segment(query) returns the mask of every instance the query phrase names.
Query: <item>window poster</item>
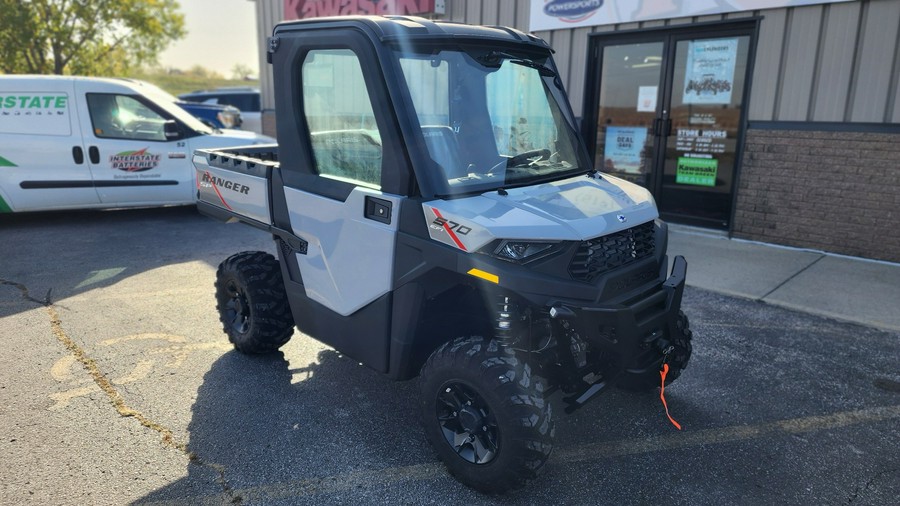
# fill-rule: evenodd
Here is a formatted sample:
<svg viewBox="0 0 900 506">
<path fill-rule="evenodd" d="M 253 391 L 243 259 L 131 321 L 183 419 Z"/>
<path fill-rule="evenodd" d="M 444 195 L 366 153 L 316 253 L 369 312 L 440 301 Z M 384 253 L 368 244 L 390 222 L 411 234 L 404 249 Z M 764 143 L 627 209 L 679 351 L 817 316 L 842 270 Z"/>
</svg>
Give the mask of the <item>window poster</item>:
<svg viewBox="0 0 900 506">
<path fill-rule="evenodd" d="M 710 158 L 679 157 L 676 168 L 676 184 L 682 184 L 713 187 L 716 185 L 716 179 L 718 164 L 718 159 Z"/>
<path fill-rule="evenodd" d="M 636 109 L 639 112 L 655 112 L 657 107 L 658 86 L 639 86 L 638 97 L 638 101 Z"/>
<path fill-rule="evenodd" d="M 685 88 L 683 94 L 683 104 L 730 104 L 734 80 L 738 41 L 737 37 L 728 39 L 719 39 L 691 41 L 688 45 L 688 51 L 685 76 Z"/>
<path fill-rule="evenodd" d="M 647 128 L 643 127 L 611 127 L 606 127 L 606 137 L 604 151 L 604 168 L 600 170 L 624 172 L 634 174 L 640 174 L 642 166 L 642 153 L 646 144 Z"/>
</svg>

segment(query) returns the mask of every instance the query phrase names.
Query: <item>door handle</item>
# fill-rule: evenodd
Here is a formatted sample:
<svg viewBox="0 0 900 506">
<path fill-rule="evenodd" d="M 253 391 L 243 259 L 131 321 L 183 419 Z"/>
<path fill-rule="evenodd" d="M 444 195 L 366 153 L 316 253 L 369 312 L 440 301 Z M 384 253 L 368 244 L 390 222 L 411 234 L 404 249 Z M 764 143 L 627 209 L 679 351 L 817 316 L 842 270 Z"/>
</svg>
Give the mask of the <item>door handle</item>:
<svg viewBox="0 0 900 506">
<path fill-rule="evenodd" d="M 82 147 L 78 146 L 73 146 L 72 152 L 75 164 L 79 165 L 83 164 L 84 160 L 84 153 Z"/>
<path fill-rule="evenodd" d="M 93 164 L 100 164 L 100 158 L 99 149 L 95 146 L 90 146 L 88 151 L 89 155 L 90 162 Z"/>
<path fill-rule="evenodd" d="M 653 131 L 654 135 L 666 137 L 671 135 L 672 121 L 670 118 L 662 119 L 664 118 L 658 118 L 654 120 L 653 127 Z"/>
<path fill-rule="evenodd" d="M 365 199 L 365 217 L 372 220 L 387 224 L 391 223 L 392 202 L 387 200 L 366 196 Z"/>
</svg>

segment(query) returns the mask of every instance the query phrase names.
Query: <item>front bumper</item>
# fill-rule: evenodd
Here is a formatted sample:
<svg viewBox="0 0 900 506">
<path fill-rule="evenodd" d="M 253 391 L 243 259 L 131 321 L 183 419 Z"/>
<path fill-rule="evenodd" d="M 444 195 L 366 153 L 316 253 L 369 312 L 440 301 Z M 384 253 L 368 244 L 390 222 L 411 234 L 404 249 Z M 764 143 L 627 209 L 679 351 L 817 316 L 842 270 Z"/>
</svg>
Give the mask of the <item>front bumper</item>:
<svg viewBox="0 0 900 506">
<path fill-rule="evenodd" d="M 621 304 L 608 306 L 573 307 L 569 305 L 554 305 L 551 309 L 551 316 L 556 319 L 565 320 L 581 338 L 602 353 L 604 364 L 604 381 L 612 384 L 624 374 L 642 374 L 659 367 L 670 348 L 668 336 L 677 335 L 676 323 L 680 309 L 688 262 L 681 256 L 675 256 L 670 276 L 653 290 L 642 294 Z"/>
</svg>

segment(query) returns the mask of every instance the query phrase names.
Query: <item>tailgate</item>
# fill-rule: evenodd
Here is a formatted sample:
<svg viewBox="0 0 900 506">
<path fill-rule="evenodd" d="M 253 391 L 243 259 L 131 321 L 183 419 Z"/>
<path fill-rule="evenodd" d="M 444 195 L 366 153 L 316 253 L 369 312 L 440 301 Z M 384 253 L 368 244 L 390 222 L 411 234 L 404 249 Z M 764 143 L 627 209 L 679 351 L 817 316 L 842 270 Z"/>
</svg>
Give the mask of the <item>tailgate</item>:
<svg viewBox="0 0 900 506">
<path fill-rule="evenodd" d="M 198 209 L 202 212 L 209 211 L 219 211 L 214 213 L 217 217 L 230 216 L 246 222 L 247 218 L 265 225 L 271 225 L 270 188 L 271 172 L 277 168 L 277 162 L 262 160 L 241 155 L 235 150 L 211 150 L 196 150 L 192 160 L 196 171 Z M 216 209 L 207 209 L 208 205 Z"/>
</svg>

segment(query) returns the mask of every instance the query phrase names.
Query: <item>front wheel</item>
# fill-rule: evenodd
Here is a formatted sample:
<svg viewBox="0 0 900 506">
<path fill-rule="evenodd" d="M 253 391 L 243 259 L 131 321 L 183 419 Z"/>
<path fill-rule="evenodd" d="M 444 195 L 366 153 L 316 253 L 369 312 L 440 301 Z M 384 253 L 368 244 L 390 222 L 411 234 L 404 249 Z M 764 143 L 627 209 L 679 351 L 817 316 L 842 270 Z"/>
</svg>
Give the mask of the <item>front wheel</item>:
<svg viewBox="0 0 900 506">
<path fill-rule="evenodd" d="M 270 254 L 263 252 L 243 252 L 231 256 L 219 265 L 215 283 L 217 307 L 224 331 L 237 350 L 246 353 L 263 353 L 274 352 L 288 341 L 293 333 L 294 321 L 289 307 L 278 261 Z"/>
<path fill-rule="evenodd" d="M 443 345 L 431 355 L 421 371 L 421 409 L 426 435 L 450 473 L 462 483 L 484 493 L 497 494 L 520 488 L 537 475 L 551 453 L 554 429 L 550 405 L 545 401 L 543 381 L 532 373 L 531 367 L 510 350 L 500 346 L 497 342 L 477 337 L 457 338 Z"/>
</svg>

